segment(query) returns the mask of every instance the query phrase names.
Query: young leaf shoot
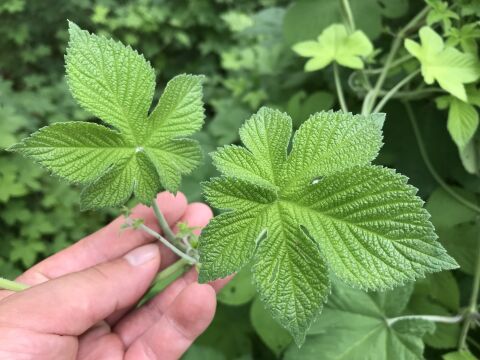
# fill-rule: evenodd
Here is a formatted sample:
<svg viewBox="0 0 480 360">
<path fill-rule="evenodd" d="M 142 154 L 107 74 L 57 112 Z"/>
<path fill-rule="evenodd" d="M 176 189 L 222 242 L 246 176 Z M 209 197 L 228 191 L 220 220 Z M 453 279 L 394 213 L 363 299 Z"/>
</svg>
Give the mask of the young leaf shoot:
<svg viewBox="0 0 480 360">
<path fill-rule="evenodd" d="M 464 53 L 450 46 L 446 47 L 441 36 L 428 26 L 425 26 L 420 29 L 419 33 L 421 44 L 409 39 L 405 39 L 405 47 L 410 54 L 417 58 L 421 65 L 421 71 L 426 83 L 431 85 L 435 80 L 445 90 L 461 100 L 467 102 L 467 96 L 464 84 L 474 82 L 480 78 L 480 65 L 477 59 L 474 55 L 468 53 Z"/>
<path fill-rule="evenodd" d="M 298 43 L 293 46 L 293 50 L 301 56 L 310 58 L 305 65 L 305 71 L 316 71 L 324 68 L 334 61 L 343 66 L 354 69 L 363 69 L 364 65 L 361 58 L 370 55 L 373 51 L 373 46 L 369 39 L 362 31 L 358 30 L 349 35 L 346 26 L 339 24 L 333 24 L 327 28 L 319 35 L 317 40 L 306 41 Z"/>
</svg>

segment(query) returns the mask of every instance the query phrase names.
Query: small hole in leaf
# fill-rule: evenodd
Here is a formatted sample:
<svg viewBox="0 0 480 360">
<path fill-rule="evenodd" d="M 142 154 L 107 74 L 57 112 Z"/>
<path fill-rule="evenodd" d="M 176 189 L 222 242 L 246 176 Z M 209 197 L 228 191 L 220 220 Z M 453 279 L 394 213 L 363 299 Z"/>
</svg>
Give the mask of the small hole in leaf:
<svg viewBox="0 0 480 360">
<path fill-rule="evenodd" d="M 321 182 L 323 178 L 324 177 L 318 177 L 314 178 L 311 182 L 311 185 L 315 185 Z"/>
</svg>

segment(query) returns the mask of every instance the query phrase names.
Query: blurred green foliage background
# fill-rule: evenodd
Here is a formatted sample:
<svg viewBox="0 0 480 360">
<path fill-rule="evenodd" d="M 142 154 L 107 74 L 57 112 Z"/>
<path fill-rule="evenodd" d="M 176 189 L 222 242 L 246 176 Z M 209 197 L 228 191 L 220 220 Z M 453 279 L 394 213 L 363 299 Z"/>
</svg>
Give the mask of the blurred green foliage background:
<svg viewBox="0 0 480 360">
<path fill-rule="evenodd" d="M 0 0 L 0 148 L 5 148 L 36 129 L 55 122 L 90 119 L 89 115 L 77 106 L 68 91 L 64 76 L 64 54 L 67 43 L 67 18 L 88 30 L 118 39 L 143 53 L 157 71 L 157 97 L 168 80 L 178 73 L 206 74 L 205 95 L 207 121 L 198 138 L 207 153 L 224 144 L 238 142 L 237 129 L 249 115 L 265 104 L 289 112 L 297 126 L 314 112 L 338 107 L 331 68 L 309 74 L 303 71 L 304 60 L 294 54 L 290 47 L 296 42 L 315 38 L 327 25 L 342 21 L 340 2 L 336 0 L 134 0 L 74 0 L 68 1 Z M 78 190 L 52 177 L 33 162 L 2 151 L 0 155 L 0 275 L 11 279 L 35 263 L 101 227 L 118 213 L 114 210 L 99 212 L 80 212 Z M 397 169 L 410 178 L 428 204 L 442 242 L 462 266 L 461 270 L 417 284 L 409 305 L 413 309 L 425 309 L 425 302 L 434 302 L 439 313 L 455 312 L 467 299 L 475 255 L 471 250 L 476 242 L 475 214 L 467 211 L 443 192 L 425 166 L 403 106 L 394 99 L 386 108 L 385 143 L 378 162 Z M 191 359 L 272 359 L 283 356 L 286 349 L 289 359 L 295 358 L 289 335 L 272 322 L 255 296 L 248 272 L 244 271 L 219 296 L 221 304 L 213 324 L 184 358 Z M 465 171 L 456 148 L 446 129 L 447 113 L 436 108 L 435 97 L 432 93 L 413 103 L 430 158 L 442 178 L 472 201 L 479 203 L 480 179 Z M 378 48 L 389 49 L 392 31 L 412 18 L 426 4 L 417 0 L 351 0 L 357 27 L 365 32 Z M 185 179 L 182 188 L 191 201 L 201 200 L 199 183 L 215 174 L 207 155 L 204 164 L 191 176 Z M 433 337 L 427 343 L 426 357 L 436 359 L 450 347 L 458 329 L 447 328 L 444 340 Z M 354 112 L 358 112 L 364 92 L 351 83 L 345 70 L 341 78 L 352 85 L 346 89 L 346 96 Z M 440 284 L 454 298 L 445 305 L 440 290 L 431 290 Z M 464 6 L 471 6 L 477 17 L 480 12 L 479 1 L 457 1 Z"/>
</svg>

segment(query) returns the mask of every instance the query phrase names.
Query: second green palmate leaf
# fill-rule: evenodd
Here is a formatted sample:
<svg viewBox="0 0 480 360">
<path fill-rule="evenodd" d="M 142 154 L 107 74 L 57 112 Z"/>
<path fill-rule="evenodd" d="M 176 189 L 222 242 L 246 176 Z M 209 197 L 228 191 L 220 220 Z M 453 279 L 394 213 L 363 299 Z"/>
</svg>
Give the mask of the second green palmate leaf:
<svg viewBox="0 0 480 360">
<path fill-rule="evenodd" d="M 213 154 L 214 164 L 223 175 L 204 184 L 204 192 L 209 202 L 214 206 L 228 211 L 214 218 L 202 233 L 199 247 L 201 259 L 200 281 L 205 282 L 227 276 L 253 261 L 252 271 L 255 284 L 265 306 L 279 323 L 290 331 L 299 346 L 303 343 L 306 332 L 321 309 L 330 291 L 329 273 L 333 272 L 339 278 L 351 286 L 367 290 L 388 289 L 423 276 L 427 273 L 458 267 L 456 263 L 438 242 L 422 200 L 416 196 L 416 189 L 407 184 L 407 178 L 390 169 L 369 164 L 377 155 L 382 143 L 383 113 L 364 116 L 324 111 L 311 116 L 295 134 L 289 151 L 292 129 L 291 119 L 287 114 L 267 108 L 263 108 L 241 127 L 240 136 L 245 147 L 233 145 L 225 146 Z"/>
</svg>

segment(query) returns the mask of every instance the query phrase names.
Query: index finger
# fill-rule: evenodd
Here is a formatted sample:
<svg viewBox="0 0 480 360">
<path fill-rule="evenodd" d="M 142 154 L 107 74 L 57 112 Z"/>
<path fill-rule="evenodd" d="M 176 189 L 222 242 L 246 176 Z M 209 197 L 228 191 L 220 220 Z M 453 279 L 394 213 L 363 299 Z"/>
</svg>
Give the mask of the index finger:
<svg viewBox="0 0 480 360">
<path fill-rule="evenodd" d="M 125 218 L 120 216 L 103 228 L 81 240 L 69 247 L 35 265 L 19 277 L 18 281 L 33 285 L 73 272 L 77 272 L 101 263 L 120 257 L 136 247 L 155 241 L 154 237 L 142 231 L 131 229 L 122 230 L 121 226 L 125 223 Z M 182 218 L 187 208 L 187 200 L 183 194 L 179 193 L 175 196 L 167 192 L 162 192 L 157 197 L 157 202 L 169 225 L 173 226 Z M 158 232 L 160 232 L 153 210 L 147 206 L 139 205 L 132 212 L 132 218 L 142 218 L 147 226 Z"/>
</svg>

